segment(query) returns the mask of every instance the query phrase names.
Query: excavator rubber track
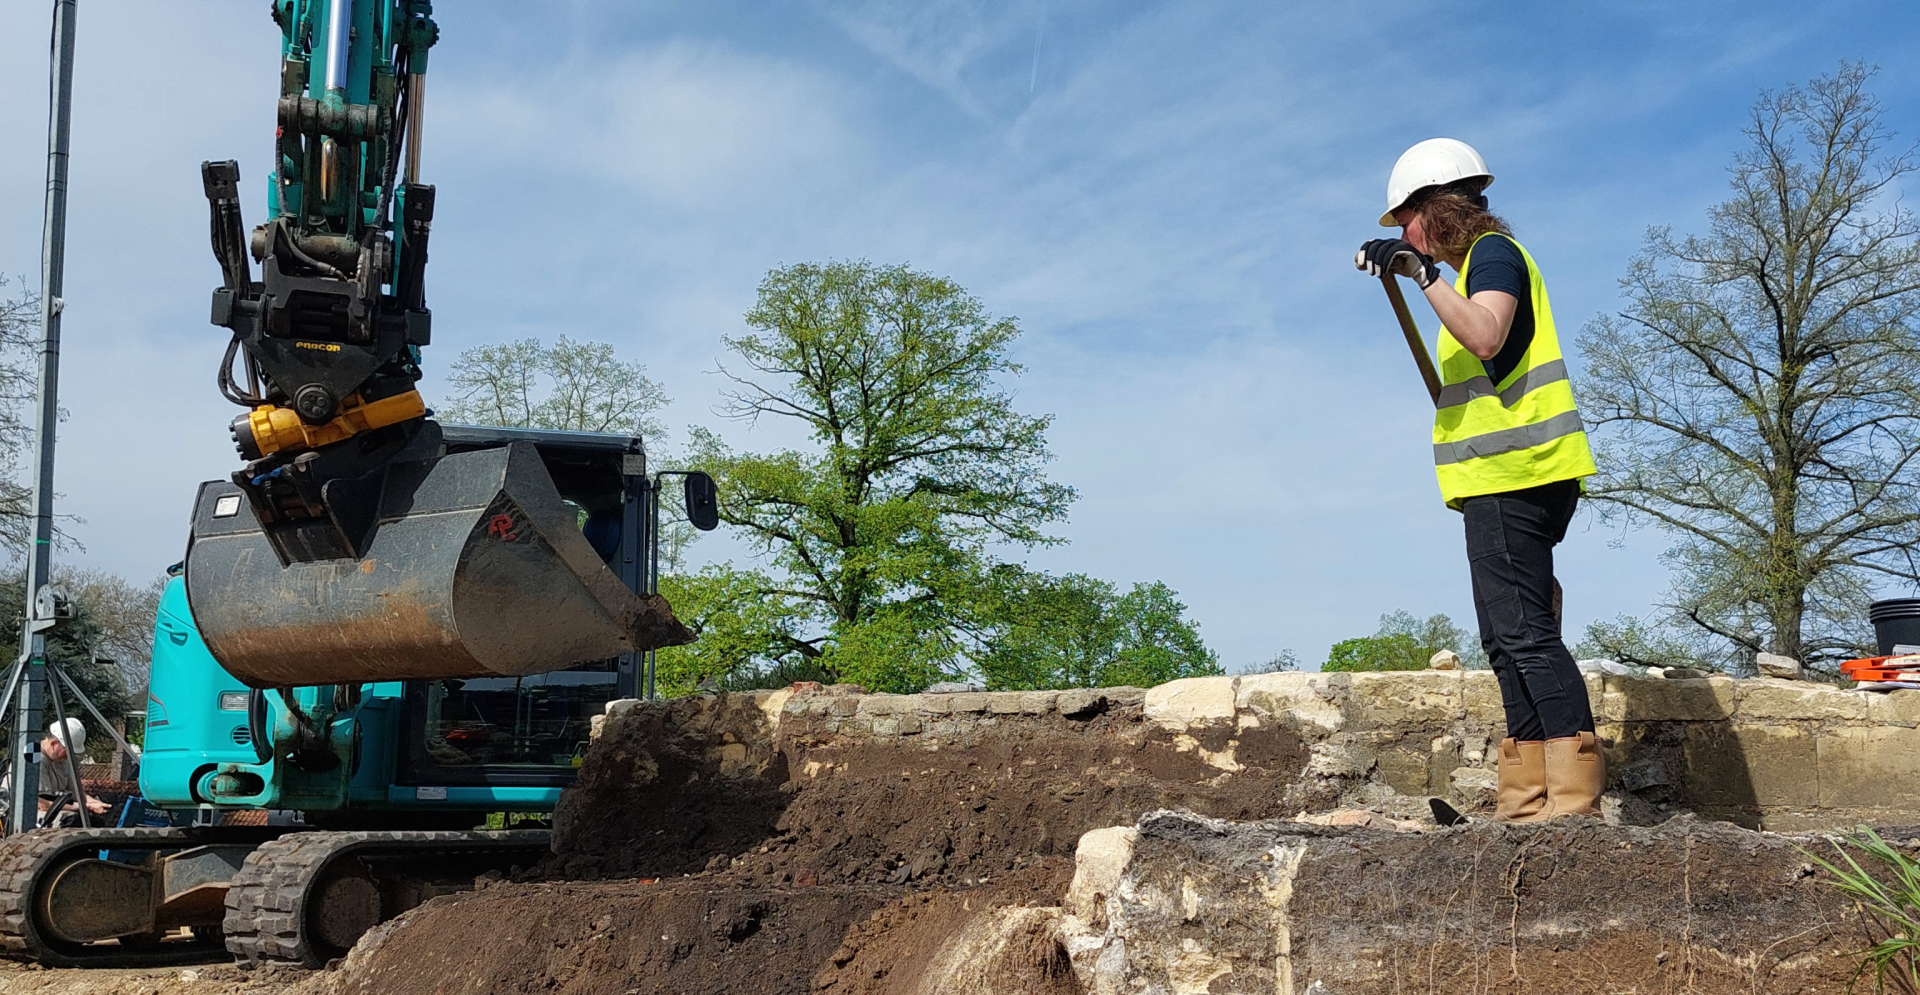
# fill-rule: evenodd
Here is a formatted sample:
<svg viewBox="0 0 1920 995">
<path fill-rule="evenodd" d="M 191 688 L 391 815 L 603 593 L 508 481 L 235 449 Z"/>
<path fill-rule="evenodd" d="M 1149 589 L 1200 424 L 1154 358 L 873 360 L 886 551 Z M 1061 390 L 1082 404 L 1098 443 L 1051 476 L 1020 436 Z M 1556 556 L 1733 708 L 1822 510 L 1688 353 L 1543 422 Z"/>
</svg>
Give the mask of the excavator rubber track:
<svg viewBox="0 0 1920 995">
<path fill-rule="evenodd" d="M 216 833 L 182 828 L 138 829 L 48 829 L 0 839 L 0 954 L 9 959 L 35 962 L 50 967 L 140 968 L 203 961 L 220 953 L 220 940 L 211 932 L 190 942 L 178 940 L 137 946 L 130 943 L 67 943 L 48 933 L 41 919 L 41 889 L 65 864 L 97 855 L 100 851 L 187 850 L 214 842 L 229 843 L 263 835 L 257 832 L 249 834 Z"/>
<path fill-rule="evenodd" d="M 242 964 L 283 963 L 317 968 L 344 954 L 364 931 L 436 895 L 472 889 L 472 879 L 483 873 L 533 865 L 551 850 L 549 830 L 513 830 L 500 832 L 433 832 L 427 831 L 301 832 L 264 844 L 251 853 L 228 887 L 224 928 L 227 948 Z"/>
</svg>

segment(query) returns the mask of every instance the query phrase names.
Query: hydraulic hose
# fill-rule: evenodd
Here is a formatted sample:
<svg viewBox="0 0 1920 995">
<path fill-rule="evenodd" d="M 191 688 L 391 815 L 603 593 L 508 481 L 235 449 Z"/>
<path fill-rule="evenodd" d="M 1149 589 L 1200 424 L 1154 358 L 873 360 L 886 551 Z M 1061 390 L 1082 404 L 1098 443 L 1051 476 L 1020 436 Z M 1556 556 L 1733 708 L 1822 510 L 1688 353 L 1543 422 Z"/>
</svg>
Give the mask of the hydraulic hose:
<svg viewBox="0 0 1920 995">
<path fill-rule="evenodd" d="M 247 719 L 250 739 L 258 763 L 265 763 L 272 758 L 272 747 L 268 719 L 268 704 L 264 690 L 256 688 L 249 691 Z"/>
</svg>

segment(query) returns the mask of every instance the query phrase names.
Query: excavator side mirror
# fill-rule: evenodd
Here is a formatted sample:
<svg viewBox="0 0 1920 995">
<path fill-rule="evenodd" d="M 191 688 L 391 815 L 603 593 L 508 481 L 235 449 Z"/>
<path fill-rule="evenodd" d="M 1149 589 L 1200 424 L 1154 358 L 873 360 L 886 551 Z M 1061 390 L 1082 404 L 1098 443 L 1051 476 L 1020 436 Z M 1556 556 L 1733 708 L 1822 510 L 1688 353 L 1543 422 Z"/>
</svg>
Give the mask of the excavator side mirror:
<svg viewBox="0 0 1920 995">
<path fill-rule="evenodd" d="M 719 513 L 717 503 L 717 487 L 712 477 L 705 472 L 693 471 L 684 476 L 684 502 L 690 523 L 698 530 L 710 531 L 716 528 L 719 522 Z"/>
</svg>

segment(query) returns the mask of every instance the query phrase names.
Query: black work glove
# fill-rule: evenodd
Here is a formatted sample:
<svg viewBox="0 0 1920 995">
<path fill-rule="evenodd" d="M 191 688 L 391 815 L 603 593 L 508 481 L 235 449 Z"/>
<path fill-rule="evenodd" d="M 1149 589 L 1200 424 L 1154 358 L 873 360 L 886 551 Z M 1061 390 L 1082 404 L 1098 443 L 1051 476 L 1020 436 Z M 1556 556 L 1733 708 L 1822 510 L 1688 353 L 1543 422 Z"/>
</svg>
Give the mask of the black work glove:
<svg viewBox="0 0 1920 995">
<path fill-rule="evenodd" d="M 1439 269 L 1432 258 L 1420 252 L 1404 239 L 1372 239 L 1364 243 L 1355 257 L 1355 267 L 1377 277 L 1392 274 L 1409 277 L 1423 290 L 1439 277 Z"/>
</svg>

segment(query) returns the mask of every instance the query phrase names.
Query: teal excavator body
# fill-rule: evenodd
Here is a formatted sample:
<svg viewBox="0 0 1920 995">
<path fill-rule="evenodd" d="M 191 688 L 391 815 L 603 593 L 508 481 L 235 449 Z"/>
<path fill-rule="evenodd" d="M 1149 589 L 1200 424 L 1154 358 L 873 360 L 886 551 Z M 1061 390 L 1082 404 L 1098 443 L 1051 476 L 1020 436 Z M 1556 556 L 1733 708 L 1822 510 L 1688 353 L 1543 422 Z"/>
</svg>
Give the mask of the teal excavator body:
<svg viewBox="0 0 1920 995">
<path fill-rule="evenodd" d="M 208 604 L 190 608 L 188 578 L 174 577 L 165 588 L 156 623 L 140 784 L 145 800 L 188 823 L 196 810 L 297 810 L 313 825 L 470 828 L 486 812 L 550 812 L 584 752 L 591 718 L 612 698 L 639 695 L 642 653 L 617 653 L 560 671 L 520 676 L 437 676 L 431 679 L 361 681 L 272 692 L 252 687 L 219 664 L 195 621 L 215 613 Z M 556 485 L 568 534 L 551 538 L 572 540 L 631 594 L 645 591 L 653 542 L 644 451 L 640 439 L 596 434 L 449 426 L 443 436 L 455 453 L 533 460 Z M 542 602 L 499 609 L 498 624 L 548 636 Z M 396 669 L 418 674 L 432 668 L 416 662 Z M 309 652 L 329 651 L 324 637 Z"/>
</svg>

